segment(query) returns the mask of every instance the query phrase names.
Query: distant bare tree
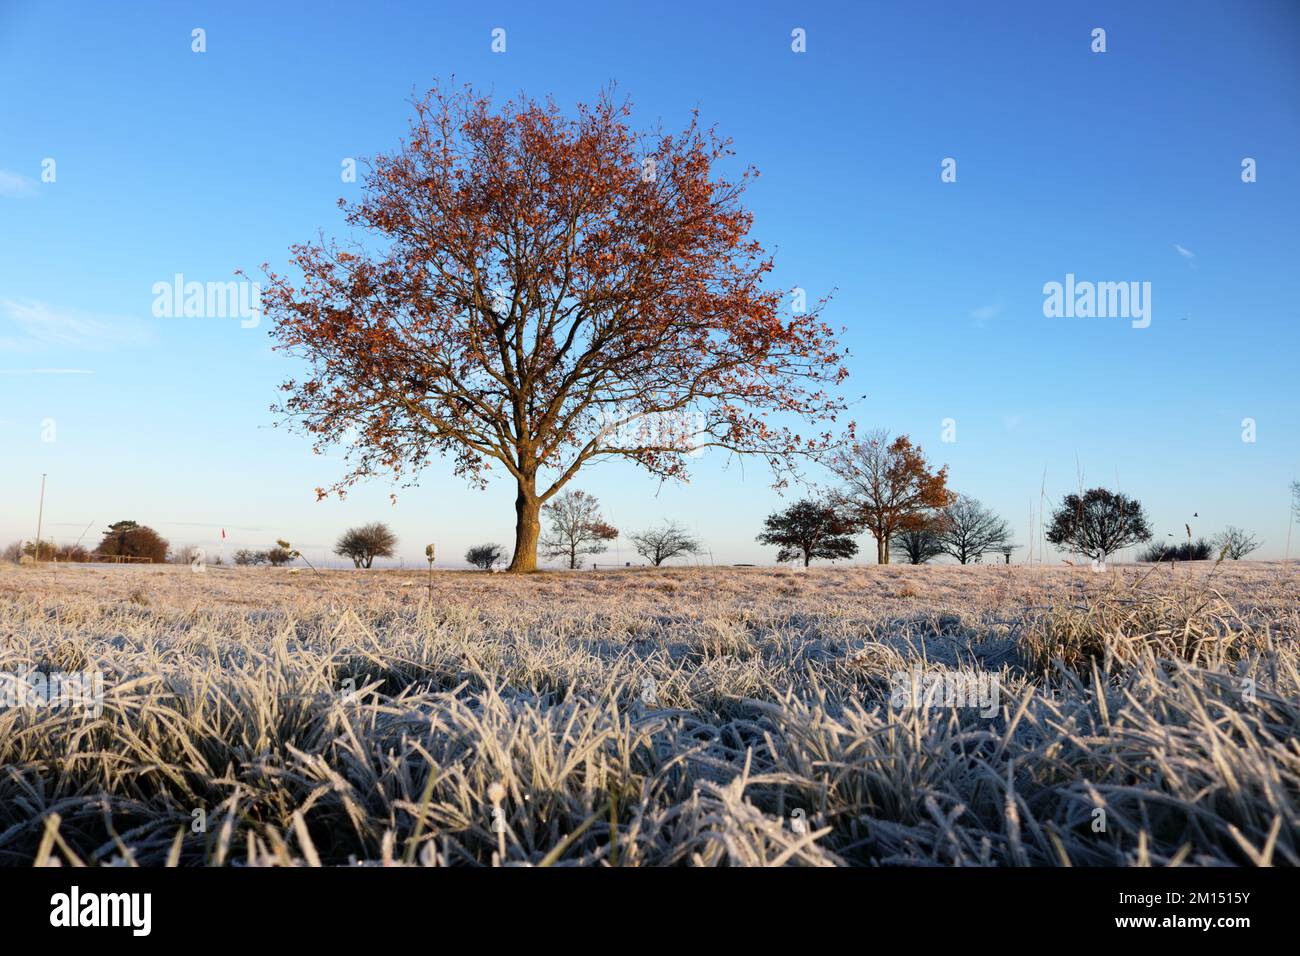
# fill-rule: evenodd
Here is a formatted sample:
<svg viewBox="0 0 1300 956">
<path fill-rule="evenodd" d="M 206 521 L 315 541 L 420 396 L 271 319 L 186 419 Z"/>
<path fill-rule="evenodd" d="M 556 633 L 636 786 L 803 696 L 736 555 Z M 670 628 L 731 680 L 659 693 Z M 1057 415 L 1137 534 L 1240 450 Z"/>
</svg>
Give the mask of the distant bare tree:
<svg viewBox="0 0 1300 956">
<path fill-rule="evenodd" d="M 696 554 L 702 550 L 700 543 L 688 534 L 687 530 L 674 522 L 665 522 L 662 526 L 629 536 L 637 553 L 651 561 L 654 566 L 658 567 L 665 561 L 677 556 L 687 554 Z"/>
<path fill-rule="evenodd" d="M 957 495 L 949 506 L 942 511 L 938 521 L 938 539 L 943 552 L 955 558 L 963 565 L 978 560 L 987 552 L 996 550 L 1006 543 L 1010 537 L 1010 530 L 1006 522 L 976 499 L 966 495 Z"/>
<path fill-rule="evenodd" d="M 898 548 L 906 557 L 910 564 L 919 565 L 943 554 L 944 550 L 939 539 L 937 517 L 927 516 L 916 522 L 913 526 L 895 534 L 892 539 L 892 546 Z"/>
<path fill-rule="evenodd" d="M 548 557 L 562 557 L 567 559 L 569 569 L 576 569 L 579 565 L 579 555 L 605 552 L 608 542 L 618 536 L 618 530 L 606 523 L 600 513 L 599 502 L 595 497 L 578 489 L 561 494 L 542 508 L 550 523 L 548 530 L 543 534 L 539 542 L 542 552 Z"/>
<path fill-rule="evenodd" d="M 350 558 L 356 568 L 371 568 L 375 557 L 390 557 L 394 554 L 398 538 L 384 523 L 376 522 L 347 530 L 338 540 L 334 549 L 335 554 Z"/>
<path fill-rule="evenodd" d="M 199 555 L 199 549 L 193 545 L 187 545 L 174 550 L 170 556 L 171 562 L 180 565 L 191 565 Z"/>
<path fill-rule="evenodd" d="M 501 560 L 504 552 L 503 546 L 496 544 L 485 544 L 472 547 L 465 553 L 465 560 L 473 566 L 488 572 L 497 562 Z"/>
<path fill-rule="evenodd" d="M 235 552 L 234 557 L 234 561 L 236 565 L 245 566 L 254 566 L 266 563 L 268 559 L 266 552 L 259 552 L 248 549 L 240 549 Z"/>
<path fill-rule="evenodd" d="M 1215 554 L 1222 554 L 1226 557 L 1233 560 L 1239 560 L 1259 548 L 1261 544 L 1253 535 L 1240 528 L 1230 525 L 1222 532 L 1211 539 L 1211 546 Z"/>
<path fill-rule="evenodd" d="M 289 563 L 293 560 L 295 556 L 292 550 L 277 544 L 277 546 L 262 553 L 266 561 L 273 567 L 279 567 Z"/>
</svg>

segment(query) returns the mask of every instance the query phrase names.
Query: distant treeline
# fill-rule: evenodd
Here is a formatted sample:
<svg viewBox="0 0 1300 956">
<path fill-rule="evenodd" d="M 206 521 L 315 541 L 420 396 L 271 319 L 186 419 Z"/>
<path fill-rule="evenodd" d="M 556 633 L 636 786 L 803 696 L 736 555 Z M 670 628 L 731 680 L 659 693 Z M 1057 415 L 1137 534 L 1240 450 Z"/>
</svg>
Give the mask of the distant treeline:
<svg viewBox="0 0 1300 956">
<path fill-rule="evenodd" d="M 903 436 L 890 442 L 878 433 L 846 454 L 831 467 L 847 484 L 820 497 L 804 498 L 768 516 L 757 541 L 777 548 L 778 562 L 849 559 L 858 553 L 855 537 L 866 532 L 876 539 L 878 563 L 888 563 L 895 554 L 915 565 L 946 555 L 963 564 L 980 562 L 992 552 L 1008 563 L 1015 548 L 1007 522 L 975 498 L 947 489 L 945 469 L 931 470 L 919 450 Z M 1044 538 L 1060 550 L 1101 562 L 1124 547 L 1149 543 L 1137 556 L 1142 562 L 1242 559 L 1262 545 L 1254 535 L 1232 525 L 1210 539 L 1193 538 L 1188 524 L 1186 542 L 1151 541 L 1153 530 L 1138 500 L 1100 487 L 1066 496 L 1053 514 Z M 105 560 L 220 564 L 192 545 L 172 551 L 168 541 L 150 527 L 125 519 L 109 526 L 94 549 L 45 541 L 11 543 L 0 555 L 10 561 L 92 562 Z M 621 533 L 604 519 L 597 498 L 583 491 L 571 489 L 542 508 L 549 525 L 537 544 L 544 556 L 561 559 L 570 570 L 580 567 L 585 556 L 603 553 Z M 682 526 L 666 519 L 660 526 L 628 534 L 637 553 L 656 567 L 671 559 L 699 554 L 708 549 Z M 333 553 L 352 560 L 356 568 L 371 568 L 375 559 L 395 555 L 398 538 L 384 523 L 376 522 L 346 530 L 336 542 Z M 270 548 L 237 550 L 233 556 L 235 565 L 281 567 L 302 556 L 284 540 Z M 505 563 L 507 551 L 498 543 L 472 546 L 463 557 L 472 566 L 491 571 Z M 433 545 L 425 549 L 432 568 Z M 1295 496 L 1300 513 L 1300 485 Z"/>
</svg>

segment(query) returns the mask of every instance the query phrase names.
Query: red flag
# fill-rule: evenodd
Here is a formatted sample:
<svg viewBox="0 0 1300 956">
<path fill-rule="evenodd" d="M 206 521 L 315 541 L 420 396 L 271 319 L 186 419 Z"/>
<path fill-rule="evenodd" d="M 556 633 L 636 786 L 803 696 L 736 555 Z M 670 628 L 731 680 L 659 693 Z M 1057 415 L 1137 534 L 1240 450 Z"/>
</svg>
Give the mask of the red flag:
<svg viewBox="0 0 1300 956">
<path fill-rule="evenodd" d="M 224 540 L 226 539 L 226 534 L 224 528 L 222 528 L 221 531 L 221 539 Z"/>
</svg>

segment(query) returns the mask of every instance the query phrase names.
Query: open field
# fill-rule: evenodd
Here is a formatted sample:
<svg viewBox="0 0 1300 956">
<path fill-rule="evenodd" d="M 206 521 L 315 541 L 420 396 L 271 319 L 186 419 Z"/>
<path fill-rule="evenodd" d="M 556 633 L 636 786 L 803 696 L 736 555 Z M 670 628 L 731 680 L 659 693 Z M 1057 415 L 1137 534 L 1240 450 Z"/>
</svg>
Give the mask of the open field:
<svg viewBox="0 0 1300 956">
<path fill-rule="evenodd" d="M 423 572 L 298 572 L 264 569 L 59 566 L 0 568 L 0 673 L 102 671 L 103 706 L 0 708 L 0 863 L 280 864 L 317 863 L 693 865 L 1046 865 L 1287 864 L 1300 862 L 1300 571 L 1294 563 L 1205 563 L 1111 568 L 904 566 L 794 570 L 697 568 L 510 576 L 437 571 L 430 595 Z M 905 699 L 914 673 L 935 699 Z"/>
</svg>

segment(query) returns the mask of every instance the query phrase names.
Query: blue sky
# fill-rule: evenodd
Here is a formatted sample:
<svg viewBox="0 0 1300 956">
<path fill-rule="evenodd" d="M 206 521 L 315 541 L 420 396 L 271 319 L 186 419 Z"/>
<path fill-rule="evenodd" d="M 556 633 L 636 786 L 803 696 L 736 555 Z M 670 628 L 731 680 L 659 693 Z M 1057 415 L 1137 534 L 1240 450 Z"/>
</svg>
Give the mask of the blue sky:
<svg viewBox="0 0 1300 956">
<path fill-rule="evenodd" d="M 268 408 L 291 365 L 272 350 L 266 324 L 244 329 L 237 318 L 154 318 L 152 285 L 165 280 L 229 281 L 235 269 L 285 265 L 290 243 L 346 232 L 334 201 L 359 196 L 359 185 L 340 182 L 340 162 L 392 149 L 407 126 L 409 96 L 450 77 L 499 94 L 553 95 L 566 108 L 615 81 L 642 125 L 680 126 L 695 107 L 763 174 L 748 194 L 758 238 L 777 254 L 776 284 L 835 294 L 826 318 L 844 328 L 858 425 L 908 433 L 951 472 L 951 484 L 1000 510 L 1026 545 L 1039 507 L 1084 484 L 1116 486 L 1144 501 L 1159 537 L 1242 525 L 1266 541 L 1259 557 L 1282 557 L 1290 533 L 1287 485 L 1300 471 L 1296 384 L 1300 279 L 1300 3 L 1061 3 L 843 3 L 482 4 L 0 3 L 0 542 L 34 537 L 40 475 L 47 472 L 46 529 L 63 542 L 127 516 L 154 526 L 175 543 L 216 548 L 216 527 L 228 529 L 227 551 L 289 537 L 316 559 L 348 524 L 384 519 L 398 531 L 408 566 L 432 539 L 449 560 L 484 539 L 512 543 L 513 491 L 504 481 L 474 491 L 436 465 L 413 490 L 372 482 L 340 501 L 316 502 L 313 491 L 343 471 L 275 422 Z M 671 516 L 699 532 L 717 562 L 770 562 L 774 552 L 753 542 L 764 515 L 780 503 L 760 462 L 738 464 L 710 454 L 695 463 L 691 484 L 663 486 L 626 463 L 599 464 L 574 485 L 597 494 L 613 524 L 630 531 Z M 1043 286 L 1070 273 L 1082 280 L 1151 283 L 1151 325 L 1137 330 L 1124 318 L 1045 318 Z M 940 182 L 941 161 L 956 159 L 957 181 Z M 206 30 L 207 52 L 191 52 L 192 29 Z M 506 53 L 491 52 L 492 29 L 506 30 Z M 1256 160 L 1257 182 L 1241 182 L 1244 157 Z M 806 30 L 807 52 L 791 51 L 792 29 Z M 941 441 L 943 419 L 956 419 L 956 442 Z M 1091 52 L 1095 27 L 1106 29 L 1106 52 Z M 42 182 L 44 159 L 55 159 L 55 181 Z M 609 559 L 631 557 L 626 539 Z M 1257 440 L 1241 440 L 1249 417 Z"/>
</svg>

